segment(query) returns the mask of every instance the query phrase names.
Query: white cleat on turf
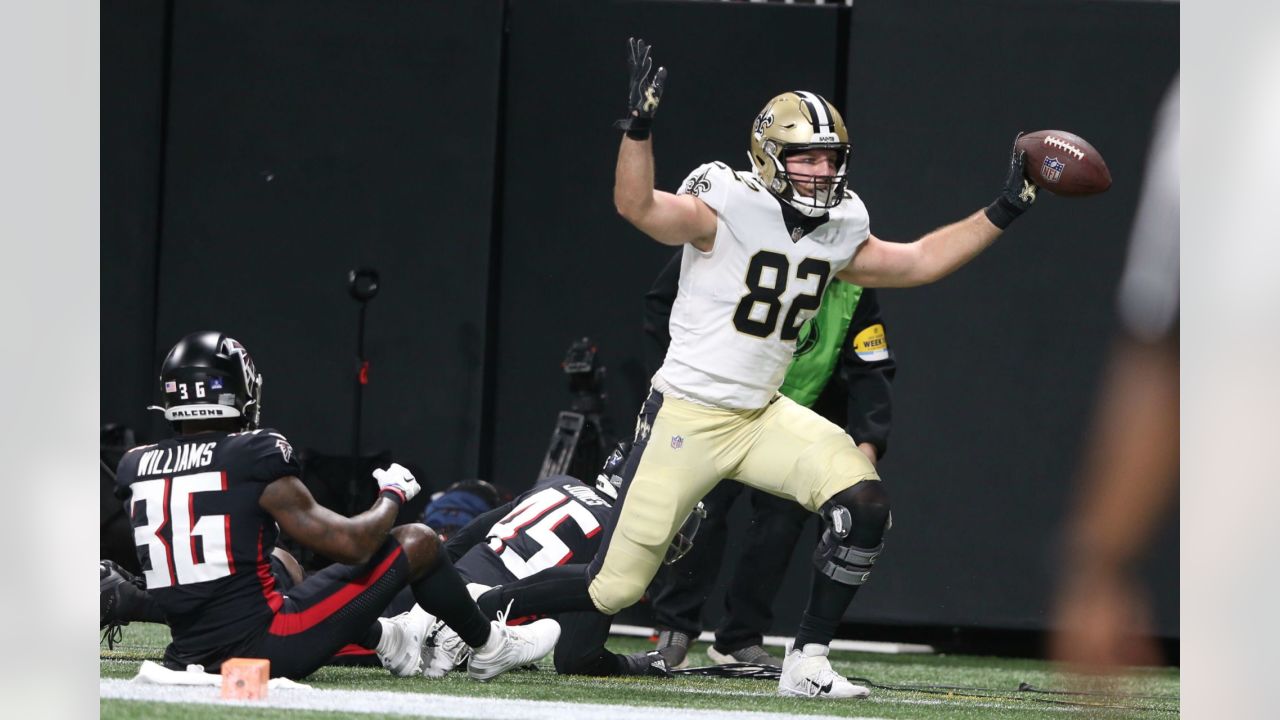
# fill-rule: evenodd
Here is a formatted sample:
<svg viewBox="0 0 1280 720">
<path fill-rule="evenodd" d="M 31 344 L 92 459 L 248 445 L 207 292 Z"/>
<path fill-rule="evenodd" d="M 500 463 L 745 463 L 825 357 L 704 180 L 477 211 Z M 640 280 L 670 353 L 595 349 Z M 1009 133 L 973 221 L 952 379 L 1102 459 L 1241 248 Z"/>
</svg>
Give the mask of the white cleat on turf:
<svg viewBox="0 0 1280 720">
<path fill-rule="evenodd" d="M 435 620 L 433 616 L 415 604 L 411 610 L 391 618 L 378 618 L 382 628 L 382 635 L 375 652 L 383 665 L 396 677 L 407 677 L 415 675 L 421 671 L 422 653 L 427 631 Z"/>
<path fill-rule="evenodd" d="M 471 648 L 448 626 L 438 619 L 428 633 L 423 659 L 422 672 L 424 677 L 439 679 L 445 677 L 448 673 L 466 662 L 471 653 Z"/>
<path fill-rule="evenodd" d="M 553 619 L 544 619 L 522 626 L 506 626 L 506 611 L 501 611 L 491 625 L 491 636 L 484 646 L 474 649 L 468 664 L 468 675 L 475 680 L 486 681 L 508 670 L 537 662 L 552 652 L 560 634 L 560 625 Z"/>
<path fill-rule="evenodd" d="M 813 697 L 827 699 L 860 698 L 869 696 L 869 688 L 853 684 L 833 670 L 828 658 L 829 646 L 811 643 L 800 649 L 791 650 L 785 657 L 779 684 L 778 694 L 787 696 Z"/>
</svg>

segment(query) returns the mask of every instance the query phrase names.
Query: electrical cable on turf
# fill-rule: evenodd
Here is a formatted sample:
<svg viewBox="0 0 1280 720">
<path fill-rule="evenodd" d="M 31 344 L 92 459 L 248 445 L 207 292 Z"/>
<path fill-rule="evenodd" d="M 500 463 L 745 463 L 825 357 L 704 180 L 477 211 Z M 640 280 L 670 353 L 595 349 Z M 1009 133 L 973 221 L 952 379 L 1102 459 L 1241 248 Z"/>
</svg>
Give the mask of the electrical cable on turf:
<svg viewBox="0 0 1280 720">
<path fill-rule="evenodd" d="M 957 691 L 967 693 L 993 693 L 984 695 L 980 694 L 967 695 L 975 699 L 994 699 L 1016 701 L 1027 701 L 1072 707 L 1125 710 L 1146 710 L 1158 712 L 1179 712 L 1178 708 L 1153 707 L 1137 703 L 1116 705 L 1077 701 L 1058 700 L 1031 696 L 1022 693 L 1032 692 L 1101 697 L 1113 700 L 1144 699 L 1153 699 L 1176 702 L 1178 698 L 1171 696 L 1145 696 L 1122 693 L 1103 693 L 1084 691 L 1047 691 L 1036 688 L 1025 682 L 1020 682 L 1017 690 L 960 686 L 930 685 L 889 685 L 874 682 L 868 678 L 851 676 L 847 680 L 871 687 L 884 690 L 953 696 L 959 695 Z"/>
<path fill-rule="evenodd" d="M 773 666 L 750 663 L 727 663 L 727 664 L 698 667 L 693 667 L 669 671 L 672 676 L 684 676 L 742 678 L 766 680 L 778 680 L 781 676 L 781 669 Z"/>
<path fill-rule="evenodd" d="M 1144 699 L 1174 701 L 1178 700 L 1178 696 L 1168 695 L 1148 695 L 1129 693 L 1112 693 L 1096 691 L 1076 690 L 1055 690 L 1038 688 L 1026 682 L 1020 682 L 1017 689 L 1021 691 L 1048 694 L 1092 696 L 1118 697 L 1126 699 Z"/>
<path fill-rule="evenodd" d="M 1089 691 L 1048 690 L 1039 688 L 1021 681 L 1016 689 L 1008 689 L 942 685 L 892 685 L 877 683 L 867 678 L 849 677 L 850 681 L 885 690 L 955 696 L 959 693 L 987 693 L 969 695 L 977 699 L 997 699 L 1015 701 L 1027 701 L 1075 707 L 1127 710 L 1148 710 L 1164 712 L 1177 712 L 1177 708 L 1161 708 L 1138 704 L 1110 704 L 1090 702 L 1061 700 L 1029 696 L 1023 693 L 1032 693 L 1101 698 L 1109 700 L 1133 700 L 1178 701 L 1176 696 L 1146 695 Z M 749 663 L 732 663 L 726 664 L 671 670 L 670 675 L 677 676 L 715 677 L 778 680 L 782 671 L 777 667 Z"/>
</svg>

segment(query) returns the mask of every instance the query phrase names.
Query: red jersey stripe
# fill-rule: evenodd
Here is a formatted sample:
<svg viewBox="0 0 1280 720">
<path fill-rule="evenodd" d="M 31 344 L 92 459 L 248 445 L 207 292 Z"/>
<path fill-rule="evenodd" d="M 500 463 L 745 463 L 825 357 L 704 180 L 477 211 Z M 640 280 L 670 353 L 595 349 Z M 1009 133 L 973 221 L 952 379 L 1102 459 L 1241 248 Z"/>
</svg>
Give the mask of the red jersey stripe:
<svg viewBox="0 0 1280 720">
<path fill-rule="evenodd" d="M 379 564 L 351 582 L 344 585 L 338 590 L 323 600 L 310 607 L 295 613 L 277 613 L 268 629 L 272 635 L 291 635 L 306 631 L 323 621 L 349 603 L 379 580 L 402 553 L 402 548 L 397 545 Z"/>
<path fill-rule="evenodd" d="M 257 575 L 260 583 L 263 596 L 272 613 L 278 613 L 283 603 L 283 598 L 275 589 L 275 579 L 271 571 L 270 564 L 263 552 L 263 535 L 266 528 L 260 527 L 257 548 Z"/>
</svg>

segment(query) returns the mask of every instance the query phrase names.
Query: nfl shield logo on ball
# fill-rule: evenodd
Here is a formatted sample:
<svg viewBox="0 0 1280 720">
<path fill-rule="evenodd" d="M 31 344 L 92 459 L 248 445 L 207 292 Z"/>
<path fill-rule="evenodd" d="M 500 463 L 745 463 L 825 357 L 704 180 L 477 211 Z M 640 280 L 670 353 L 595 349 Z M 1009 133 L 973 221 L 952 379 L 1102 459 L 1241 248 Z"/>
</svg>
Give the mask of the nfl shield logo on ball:
<svg viewBox="0 0 1280 720">
<path fill-rule="evenodd" d="M 1066 164 L 1055 157 L 1045 157 L 1041 170 L 1042 177 L 1049 182 L 1058 183 Z"/>
<path fill-rule="evenodd" d="M 684 440 L 682 436 L 678 435 L 674 435 L 671 439 L 671 447 L 674 449 L 681 449 L 683 445 Z"/>
</svg>

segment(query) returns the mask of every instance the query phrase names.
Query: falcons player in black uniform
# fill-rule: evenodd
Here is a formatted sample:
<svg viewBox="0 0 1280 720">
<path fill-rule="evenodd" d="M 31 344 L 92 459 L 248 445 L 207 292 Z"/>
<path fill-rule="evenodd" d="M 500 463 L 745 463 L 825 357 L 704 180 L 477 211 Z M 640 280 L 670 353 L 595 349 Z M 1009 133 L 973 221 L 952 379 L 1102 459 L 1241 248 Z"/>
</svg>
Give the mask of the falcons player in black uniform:
<svg viewBox="0 0 1280 720">
<path fill-rule="evenodd" d="M 603 530 L 614 510 L 621 481 L 620 474 L 630 443 L 626 440 L 613 451 L 593 486 L 569 475 L 556 475 L 539 480 L 535 486 L 510 502 L 478 516 L 446 542 L 445 549 L 474 593 L 534 575 L 548 568 L 587 563 L 598 552 Z M 613 618 L 595 611 L 566 612 L 556 616 L 562 629 L 554 658 L 557 673 L 601 676 L 624 675 L 667 675 L 666 659 L 656 651 L 619 656 L 605 648 Z M 466 658 L 467 648 L 443 620 L 437 620 L 429 633 L 422 674 L 429 677 L 442 677 Z M 664 560 L 670 565 L 689 551 L 704 511 L 699 506 L 678 532 Z M 393 608 L 407 608 L 414 599 L 402 592 Z"/>
<path fill-rule="evenodd" d="M 217 331 L 190 334 L 171 349 L 161 368 L 165 417 L 174 424 L 178 437 L 131 450 L 121 461 L 116 480 L 129 513 L 146 587 L 172 629 L 172 642 L 165 650 L 164 665 L 177 670 L 196 663 L 213 673 L 230 657 L 267 658 L 272 676 L 305 677 L 328 660 L 336 649 L 352 641 L 374 649 L 394 675 L 413 675 L 420 671 L 422 644 L 432 615 L 446 619 L 473 650 L 467 672 L 480 681 L 545 657 L 554 646 L 560 627 L 550 619 L 515 628 L 482 616 L 431 528 L 418 523 L 392 528 L 399 506 L 421 490 L 413 476 L 397 463 L 373 473 L 382 491 L 371 509 L 353 518 L 343 517 L 317 504 L 299 479 L 300 469 L 290 444 L 280 432 L 259 428 L 262 380 L 243 345 Z M 269 559 L 280 529 L 314 551 L 340 561 L 281 594 L 276 587 Z M 378 619 L 379 614 L 406 585 L 421 608 L 393 619 Z"/>
</svg>

